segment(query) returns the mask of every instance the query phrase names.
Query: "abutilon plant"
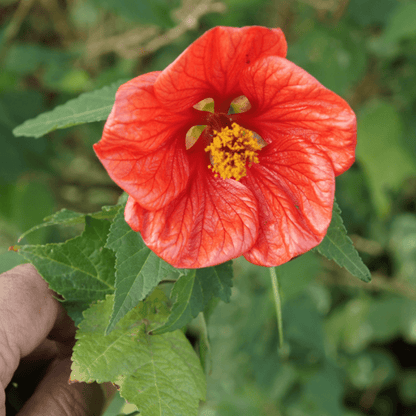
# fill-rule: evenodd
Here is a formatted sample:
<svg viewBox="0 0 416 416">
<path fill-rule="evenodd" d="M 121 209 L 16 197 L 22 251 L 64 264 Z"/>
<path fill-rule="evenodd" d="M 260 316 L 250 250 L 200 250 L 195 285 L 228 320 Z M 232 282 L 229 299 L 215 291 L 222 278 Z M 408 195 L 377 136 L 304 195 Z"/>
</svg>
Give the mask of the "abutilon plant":
<svg viewBox="0 0 416 416">
<path fill-rule="evenodd" d="M 86 224 L 82 234 L 63 242 L 12 247 L 34 265 L 51 289 L 59 295 L 70 316 L 78 327 L 72 357 L 70 382 L 111 382 L 117 386 L 121 397 L 135 405 L 142 415 L 197 415 L 200 400 L 205 400 L 211 352 L 208 320 L 218 300 L 231 301 L 234 271 L 232 259 L 243 256 L 252 264 L 269 267 L 276 311 L 280 356 L 269 355 L 276 336 L 259 339 L 273 364 L 266 373 L 283 368 L 279 356 L 304 362 L 315 353 L 307 344 L 323 345 L 323 337 L 309 341 L 310 331 L 302 331 L 305 325 L 314 332 L 322 326 L 314 317 L 299 326 L 300 317 L 313 313 L 315 305 L 298 308 L 298 299 L 287 311 L 300 310 L 292 322 L 288 318 L 288 343 L 284 345 L 279 281 L 280 265 L 318 246 L 315 250 L 367 283 L 371 280 L 371 274 L 348 237 L 338 205 L 334 201 L 335 179 L 354 163 L 356 142 L 356 116 L 347 103 L 298 66 L 286 59 L 287 45 L 282 30 L 254 26 L 238 28 L 215 27 L 202 35 L 165 69 L 140 75 L 120 86 L 120 82 L 84 94 L 15 128 L 13 134 L 39 137 L 55 129 L 107 119 L 101 139 L 93 148 L 110 176 L 125 192 L 115 205 L 90 213 L 61 210 L 24 233 L 21 239 L 44 226 Z M 299 392 L 320 378 L 331 379 L 323 360 L 319 370 L 314 363 L 314 375 Z M 242 308 L 257 307 L 259 296 L 254 303 L 246 303 L 244 297 L 237 298 Z M 294 282 L 284 272 L 282 282 L 284 291 Z M 305 289 L 305 280 L 294 284 L 293 294 Z M 186 337 L 186 326 L 197 339 L 197 346 Z M 254 269 L 256 284 L 263 278 L 263 270 Z M 270 309 L 265 302 L 265 308 L 256 310 L 256 320 Z M 235 335 L 227 330 L 225 342 Z M 275 404 L 285 406 L 283 395 Z M 290 288 L 284 301 L 290 300 Z M 228 319 L 221 311 L 220 320 Z"/>
<path fill-rule="evenodd" d="M 125 219 L 133 230 L 140 232 L 145 244 L 165 261 L 178 268 L 201 268 L 219 264 L 242 255 L 252 263 L 263 266 L 278 266 L 318 245 L 324 237 L 331 220 L 336 176 L 346 171 L 354 163 L 356 140 L 356 116 L 343 99 L 320 84 L 314 77 L 286 59 L 287 45 L 282 30 L 254 26 L 240 28 L 216 27 L 208 31 L 191 45 L 166 69 L 141 75 L 124 84 L 118 89 L 114 106 L 104 128 L 102 138 L 93 148 L 111 178 L 130 195 L 125 210 Z"/>
</svg>

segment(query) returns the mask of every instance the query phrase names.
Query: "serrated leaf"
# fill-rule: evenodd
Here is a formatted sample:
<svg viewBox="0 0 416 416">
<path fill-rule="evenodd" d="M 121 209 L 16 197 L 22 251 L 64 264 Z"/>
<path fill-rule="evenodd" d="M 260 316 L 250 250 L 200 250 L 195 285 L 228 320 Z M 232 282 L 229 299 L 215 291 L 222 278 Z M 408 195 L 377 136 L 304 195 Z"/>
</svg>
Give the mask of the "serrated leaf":
<svg viewBox="0 0 416 416">
<path fill-rule="evenodd" d="M 371 273 L 360 257 L 351 240 L 348 236 L 341 216 L 341 211 L 335 200 L 334 202 L 332 219 L 326 235 L 322 242 L 314 249 L 327 258 L 336 262 L 341 267 L 343 267 L 353 275 L 365 282 L 371 282 Z"/>
<path fill-rule="evenodd" d="M 116 256 L 116 272 L 114 309 L 110 321 L 106 330 L 107 335 L 113 329 L 117 322 L 149 294 L 157 285 L 160 281 L 170 273 L 175 272 L 176 269 L 161 259 L 145 245 L 139 233 L 132 230 L 125 220 L 123 209 L 119 209 L 119 211 L 111 226 L 106 246 L 115 252 Z"/>
<path fill-rule="evenodd" d="M 231 292 L 233 272 L 232 267 L 232 262 L 229 261 L 220 265 L 206 268 L 197 269 L 192 273 L 181 276 L 175 284 L 172 290 L 172 298 L 176 298 L 171 314 L 165 324 L 152 332 L 155 334 L 161 334 L 166 332 L 175 330 L 184 326 L 199 314 L 213 297 L 218 297 L 225 302 L 229 302 Z"/>
<path fill-rule="evenodd" d="M 88 216 L 97 219 L 113 219 L 120 209 L 120 205 L 116 205 L 114 206 L 103 206 L 101 211 L 93 213 L 86 214 L 73 211 L 65 209 L 65 208 L 43 219 L 44 222 L 33 227 L 28 230 L 20 236 L 18 241 L 21 241 L 24 237 L 33 232 L 39 229 L 50 226 L 54 225 L 58 225 L 67 226 L 85 223 L 85 218 Z"/>
<path fill-rule="evenodd" d="M 84 319 L 76 333 L 77 342 L 73 351 L 71 381 L 99 382 L 110 381 L 119 385 L 121 396 L 138 407 L 141 414 L 148 416 L 197 415 L 199 399 L 205 399 L 206 382 L 198 359 L 190 343 L 180 330 L 159 336 L 149 335 L 149 331 L 167 318 L 166 297 L 160 290 L 155 290 L 152 295 L 142 302 L 119 321 L 109 336 L 103 335 L 113 307 L 114 296 L 107 296 L 106 300 L 94 305 L 84 312 Z"/>
<path fill-rule="evenodd" d="M 25 136 L 38 138 L 54 130 L 65 128 L 80 124 L 98 121 L 106 120 L 111 110 L 115 100 L 115 94 L 118 88 L 126 80 L 122 80 L 100 89 L 82 94 L 80 96 L 65 103 L 48 112 L 39 115 L 33 119 L 27 120 L 12 131 L 15 136 Z"/>
<path fill-rule="evenodd" d="M 124 414 L 120 414 L 116 416 L 136 416 L 140 414 L 140 412 L 136 411 L 133 412 L 128 414 L 127 415 L 123 413 Z"/>
<path fill-rule="evenodd" d="M 76 309 L 75 304 L 85 309 L 85 305 L 103 298 L 114 291 L 114 269 L 115 257 L 112 251 L 104 247 L 110 227 L 109 221 L 85 217 L 86 224 L 84 232 L 79 236 L 69 240 L 64 243 L 41 245 L 31 245 L 23 246 L 19 249 L 19 253 L 33 264 L 41 275 L 49 284 L 50 288 L 63 296 Z"/>
</svg>

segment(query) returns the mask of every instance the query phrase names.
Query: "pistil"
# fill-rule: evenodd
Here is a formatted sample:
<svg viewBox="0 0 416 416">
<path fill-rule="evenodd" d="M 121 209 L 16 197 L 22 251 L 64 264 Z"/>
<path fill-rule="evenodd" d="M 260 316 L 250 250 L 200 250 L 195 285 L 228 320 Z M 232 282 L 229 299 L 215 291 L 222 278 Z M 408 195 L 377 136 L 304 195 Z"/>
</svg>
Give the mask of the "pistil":
<svg viewBox="0 0 416 416">
<path fill-rule="evenodd" d="M 207 166 L 215 173 L 215 178 L 219 175 L 224 179 L 228 179 L 232 178 L 239 180 L 247 174 L 247 164 L 249 168 L 254 163 L 259 163 L 257 153 L 262 147 L 256 138 L 253 132 L 242 127 L 233 122 L 230 129 L 227 125 L 219 131 L 213 130 L 214 135 L 211 144 L 205 148 L 206 152 L 210 151 L 212 165 Z"/>
</svg>

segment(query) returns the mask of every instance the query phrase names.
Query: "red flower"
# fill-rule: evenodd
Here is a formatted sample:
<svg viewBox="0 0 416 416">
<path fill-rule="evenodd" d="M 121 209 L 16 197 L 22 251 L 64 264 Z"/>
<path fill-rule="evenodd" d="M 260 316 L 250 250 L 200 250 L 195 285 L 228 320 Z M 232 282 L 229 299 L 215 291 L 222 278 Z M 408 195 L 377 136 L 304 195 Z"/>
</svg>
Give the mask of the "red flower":
<svg viewBox="0 0 416 416">
<path fill-rule="evenodd" d="M 229 28 L 217 27 L 207 32 L 192 44 L 165 70 L 142 75 L 121 86 L 117 92 L 115 104 L 105 126 L 102 139 L 94 148 L 99 158 L 113 180 L 130 195 L 124 215 L 132 229 L 140 232 L 145 243 L 158 255 L 172 265 L 183 268 L 200 268 L 218 264 L 242 255 L 250 262 L 264 266 L 277 266 L 313 248 L 323 239 L 331 219 L 336 176 L 347 170 L 353 164 L 356 141 L 356 121 L 354 113 L 344 100 L 324 87 L 313 77 L 286 59 L 286 43 L 282 30 L 259 27 Z M 196 143 L 191 140 L 198 128 L 189 129 L 196 126 L 206 126 Z"/>
</svg>

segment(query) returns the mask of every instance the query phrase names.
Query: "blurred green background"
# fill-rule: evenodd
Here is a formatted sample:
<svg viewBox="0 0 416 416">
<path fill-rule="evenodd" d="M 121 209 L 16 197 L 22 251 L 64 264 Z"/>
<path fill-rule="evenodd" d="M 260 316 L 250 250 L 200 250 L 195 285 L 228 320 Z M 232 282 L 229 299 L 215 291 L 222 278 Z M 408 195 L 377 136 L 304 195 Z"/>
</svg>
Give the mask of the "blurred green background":
<svg viewBox="0 0 416 416">
<path fill-rule="evenodd" d="M 344 97 L 358 114 L 357 161 L 349 171 L 337 179 L 337 200 L 343 211 L 344 222 L 358 250 L 373 274 L 373 282 L 365 285 L 335 265 L 309 253 L 281 267 L 284 322 L 286 345 L 284 354 L 279 354 L 275 313 L 267 269 L 256 267 L 240 259 L 235 262 L 236 277 L 231 304 L 218 304 L 209 322 L 212 356 L 207 402 L 202 404 L 200 414 L 205 416 L 270 415 L 295 416 L 416 415 L 416 16 L 416 0 L 109 0 L 0 0 L 0 272 L 21 262 L 20 255 L 7 250 L 23 232 L 62 207 L 88 213 L 117 201 L 121 191 L 110 180 L 93 153 L 91 145 L 100 139 L 103 123 L 93 123 L 54 132 L 40 139 L 14 137 L 11 131 L 17 125 L 82 93 L 153 70 L 162 70 L 207 29 L 217 25 L 237 26 L 258 25 L 283 28 L 289 44 L 288 58 L 311 73 L 324 85 Z M 74 231 L 44 228 L 26 237 L 25 243 L 57 242 L 70 237 Z M 195 321 L 188 331 L 191 340 L 198 327 Z M 119 401 L 107 416 L 115 414 Z"/>
</svg>

